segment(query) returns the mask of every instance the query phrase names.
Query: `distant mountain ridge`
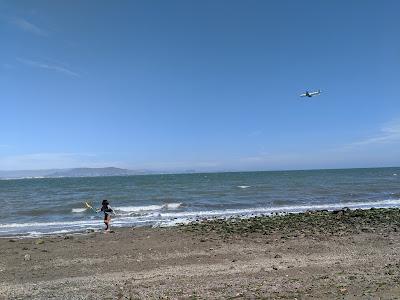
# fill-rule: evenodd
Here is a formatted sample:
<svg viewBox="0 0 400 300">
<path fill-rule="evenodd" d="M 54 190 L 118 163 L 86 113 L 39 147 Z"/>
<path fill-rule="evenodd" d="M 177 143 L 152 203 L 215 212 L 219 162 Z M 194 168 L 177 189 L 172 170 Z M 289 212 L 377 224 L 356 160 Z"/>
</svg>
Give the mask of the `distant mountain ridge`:
<svg viewBox="0 0 400 300">
<path fill-rule="evenodd" d="M 67 170 L 63 170 L 52 173 L 47 176 L 52 177 L 88 177 L 109 176 L 123 176 L 130 175 L 134 174 L 134 172 L 127 169 L 123 169 L 114 167 L 108 167 L 104 168 L 76 168 Z"/>
<path fill-rule="evenodd" d="M 33 170 L 11 171 L 0 171 L 0 178 L 4 179 L 33 178 L 46 178 L 69 177 L 90 177 L 113 176 L 121 176 L 138 175 L 153 174 L 158 173 L 148 170 L 132 170 L 120 168 L 112 167 L 106 167 L 102 168 L 81 168 L 61 169 L 39 170 Z"/>
</svg>

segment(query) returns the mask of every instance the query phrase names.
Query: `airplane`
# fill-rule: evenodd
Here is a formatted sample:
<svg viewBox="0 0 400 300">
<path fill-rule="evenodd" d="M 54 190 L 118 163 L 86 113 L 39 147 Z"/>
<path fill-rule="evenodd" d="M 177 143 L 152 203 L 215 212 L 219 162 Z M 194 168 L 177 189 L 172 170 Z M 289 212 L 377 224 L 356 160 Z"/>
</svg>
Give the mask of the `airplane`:
<svg viewBox="0 0 400 300">
<path fill-rule="evenodd" d="M 310 98 L 314 96 L 320 95 L 321 93 L 321 91 L 320 90 L 313 92 L 309 92 L 307 91 L 304 93 L 299 96 L 301 97 L 310 97 Z"/>
</svg>

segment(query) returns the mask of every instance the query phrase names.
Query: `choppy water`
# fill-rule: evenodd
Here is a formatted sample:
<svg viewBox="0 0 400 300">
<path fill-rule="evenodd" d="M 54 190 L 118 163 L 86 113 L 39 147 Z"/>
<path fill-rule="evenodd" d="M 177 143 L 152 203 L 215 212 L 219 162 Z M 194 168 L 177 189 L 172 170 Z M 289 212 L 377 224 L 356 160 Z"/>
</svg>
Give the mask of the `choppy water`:
<svg viewBox="0 0 400 300">
<path fill-rule="evenodd" d="M 81 231 L 90 228 L 101 228 L 103 216 L 85 208 L 84 202 L 89 201 L 98 207 L 102 199 L 108 199 L 117 213 L 113 220 L 113 226 L 140 226 L 145 225 L 166 226 L 201 218 L 239 215 L 266 214 L 274 212 L 298 212 L 310 209 L 334 209 L 346 206 L 352 208 L 387 207 L 400 207 L 400 168 L 374 168 L 368 169 L 325 170 L 299 171 L 222 173 L 109 177 L 0 180 L 0 201 L 2 208 L 0 223 L 0 236 L 20 235 L 34 235 Z"/>
</svg>

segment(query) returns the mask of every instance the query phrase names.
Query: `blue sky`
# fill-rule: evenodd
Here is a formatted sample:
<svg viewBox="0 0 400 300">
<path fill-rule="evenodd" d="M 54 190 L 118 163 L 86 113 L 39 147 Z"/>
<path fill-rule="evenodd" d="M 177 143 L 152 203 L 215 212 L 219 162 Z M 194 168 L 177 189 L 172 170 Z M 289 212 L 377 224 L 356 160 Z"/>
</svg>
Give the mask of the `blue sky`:
<svg viewBox="0 0 400 300">
<path fill-rule="evenodd" d="M 398 87 L 400 75 L 400 2 L 394 1 L 119 1 L 0 1 L 0 170 L 115 166 L 135 169 L 172 170 L 257 170 L 389 166 L 400 166 L 400 105 Z M 323 95 L 307 100 L 298 97 L 303 91 L 321 89 Z"/>
</svg>

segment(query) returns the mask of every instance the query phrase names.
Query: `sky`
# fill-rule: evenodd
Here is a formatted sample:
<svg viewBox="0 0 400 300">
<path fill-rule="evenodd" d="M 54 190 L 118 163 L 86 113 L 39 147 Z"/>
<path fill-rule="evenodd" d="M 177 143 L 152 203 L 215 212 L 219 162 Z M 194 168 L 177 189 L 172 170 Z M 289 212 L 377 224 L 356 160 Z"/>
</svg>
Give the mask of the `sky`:
<svg viewBox="0 0 400 300">
<path fill-rule="evenodd" d="M 400 166 L 400 32 L 400 1 L 286 1 L 187 0 L 153 1 L 12 1 L 0 0 L 0 170 L 11 170 L 113 166 L 125 168 L 176 171 L 191 169 L 200 171 L 301 169 Z M 322 90 L 322 95 L 310 99 L 300 98 L 301 92 Z"/>
</svg>

